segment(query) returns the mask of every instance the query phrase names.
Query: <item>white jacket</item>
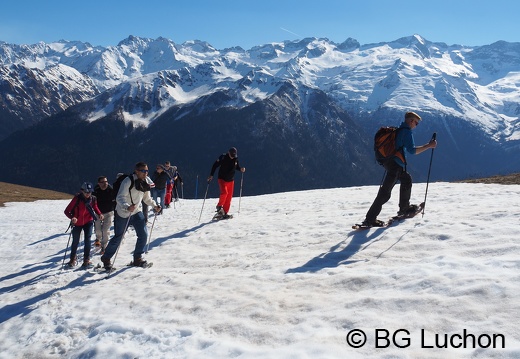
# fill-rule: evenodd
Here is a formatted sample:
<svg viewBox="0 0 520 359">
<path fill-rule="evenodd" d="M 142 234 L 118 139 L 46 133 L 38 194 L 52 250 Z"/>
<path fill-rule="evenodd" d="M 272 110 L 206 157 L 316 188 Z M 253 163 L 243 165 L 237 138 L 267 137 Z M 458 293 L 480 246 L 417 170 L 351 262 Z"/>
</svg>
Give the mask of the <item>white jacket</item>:
<svg viewBox="0 0 520 359">
<path fill-rule="evenodd" d="M 132 182 L 130 177 L 126 177 L 121 183 L 119 191 L 116 198 L 116 208 L 117 214 L 121 217 L 126 218 L 139 212 L 142 211 L 142 201 L 143 201 L 150 206 L 155 207 L 157 206 L 156 202 L 152 199 L 150 195 L 150 191 L 144 192 L 137 190 L 134 185 L 129 191 L 130 186 Z M 131 212 L 127 210 L 128 207 L 132 205 L 132 203 L 136 205 L 135 209 Z M 135 183 L 138 177 L 134 174 L 132 174 Z"/>
</svg>

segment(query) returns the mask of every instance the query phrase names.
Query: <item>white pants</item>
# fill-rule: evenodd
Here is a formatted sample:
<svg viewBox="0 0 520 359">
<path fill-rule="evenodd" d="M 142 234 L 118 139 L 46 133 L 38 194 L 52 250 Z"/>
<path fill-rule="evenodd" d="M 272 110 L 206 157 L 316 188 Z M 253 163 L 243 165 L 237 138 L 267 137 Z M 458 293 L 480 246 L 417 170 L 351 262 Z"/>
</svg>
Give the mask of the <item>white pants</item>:
<svg viewBox="0 0 520 359">
<path fill-rule="evenodd" d="M 96 241 L 100 242 L 103 249 L 106 247 L 110 237 L 109 233 L 113 220 L 114 211 L 106 213 L 103 213 L 104 218 L 103 221 L 95 221 L 95 229 Z"/>
</svg>

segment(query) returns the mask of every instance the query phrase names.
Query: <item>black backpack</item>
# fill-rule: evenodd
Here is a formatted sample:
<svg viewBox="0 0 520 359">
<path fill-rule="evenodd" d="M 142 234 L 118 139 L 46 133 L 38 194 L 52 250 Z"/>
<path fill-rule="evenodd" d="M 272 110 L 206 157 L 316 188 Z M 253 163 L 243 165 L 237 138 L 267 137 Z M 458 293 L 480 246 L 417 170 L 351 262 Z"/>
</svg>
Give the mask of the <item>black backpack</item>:
<svg viewBox="0 0 520 359">
<path fill-rule="evenodd" d="M 396 148 L 396 136 L 400 129 L 396 127 L 390 126 L 380 127 L 380 128 L 376 133 L 374 139 L 374 148 L 376 161 L 381 165 L 384 165 L 387 161 L 397 155 L 406 165 L 406 162 L 402 153 L 402 148 Z"/>
<path fill-rule="evenodd" d="M 129 192 L 134 186 L 134 181 L 133 174 L 124 174 L 120 176 L 119 176 L 113 184 L 112 186 L 113 188 L 113 198 L 115 202 L 118 193 L 121 186 L 122 181 L 128 177 L 130 177 L 131 181 L 131 184 L 129 188 Z"/>
</svg>

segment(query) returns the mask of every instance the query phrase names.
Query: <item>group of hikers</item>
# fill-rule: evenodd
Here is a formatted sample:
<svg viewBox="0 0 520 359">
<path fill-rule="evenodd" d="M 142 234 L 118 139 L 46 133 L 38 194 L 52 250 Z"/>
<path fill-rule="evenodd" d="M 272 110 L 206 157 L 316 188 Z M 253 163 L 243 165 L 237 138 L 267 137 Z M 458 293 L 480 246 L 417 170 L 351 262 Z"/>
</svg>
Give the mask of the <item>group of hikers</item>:
<svg viewBox="0 0 520 359">
<path fill-rule="evenodd" d="M 84 232 L 84 253 L 82 267 L 87 268 L 93 266 L 90 260 L 91 244 L 91 238 L 94 226 L 96 235 L 95 245 L 101 247 L 101 258 L 104 268 L 109 272 L 112 268 L 111 258 L 115 255 L 128 228 L 132 226 L 136 232 L 137 238 L 133 254 L 132 266 L 146 267 L 148 263 L 143 257 L 148 236 L 147 225 L 148 207 L 152 208 L 156 216 L 162 214 L 164 208 L 168 208 L 171 200 L 177 201 L 179 197 L 178 185 L 183 183 L 177 168 L 168 162 L 156 166 L 156 170 L 150 177 L 147 163 L 139 162 L 135 164 L 133 173 L 128 175 L 120 173 L 113 186 L 110 185 L 106 176 L 99 176 L 95 187 L 89 182 L 84 182 L 81 186 L 80 190 L 69 203 L 64 212 L 70 220 L 72 241 L 68 267 L 74 267 L 77 263 L 77 253 L 81 232 Z M 239 165 L 236 147 L 232 147 L 214 162 L 207 180 L 209 185 L 217 168 L 219 168 L 218 179 L 220 194 L 218 203 L 216 207 L 217 214 L 222 220 L 230 217 L 228 213 L 233 195 L 235 170 L 245 172 L 245 168 Z M 114 234 L 109 240 L 109 234 L 113 223 Z"/>
<path fill-rule="evenodd" d="M 143 211 L 143 206 L 150 206 L 158 216 L 169 204 L 169 197 L 179 198 L 175 178 L 180 178 L 175 166 L 171 167 L 169 162 L 157 166 L 154 174 L 150 178 L 147 163 L 137 162 L 133 174 L 126 176 L 112 188 L 105 176 L 100 176 L 95 189 L 89 181 L 82 184 L 81 190 L 72 200 L 65 210 L 65 214 L 71 220 L 73 241 L 68 266 L 76 266 L 76 254 L 81 232 L 84 231 L 84 252 L 83 267 L 91 267 L 90 256 L 91 246 L 90 242 L 93 226 L 96 230 L 96 244 L 102 247 L 101 260 L 105 269 L 110 271 L 112 267 L 111 259 L 117 251 L 124 235 L 129 226 L 134 227 L 137 237 L 131 265 L 143 267 L 147 266 L 146 260 L 142 257 L 147 241 L 147 210 Z M 427 150 L 436 148 L 437 144 L 435 137 L 422 146 L 416 146 L 412 132 L 423 120 L 416 112 L 406 112 L 403 121 L 395 133 L 392 146 L 396 148 L 395 152 L 381 163 L 386 172 L 376 197 L 369 209 L 361 226 L 367 228 L 382 226 L 386 223 L 377 219 L 385 203 L 390 199 L 392 190 L 397 182 L 400 181 L 399 207 L 398 216 L 417 211 L 418 206 L 410 203 L 412 184 L 412 178 L 406 169 L 406 154 L 420 154 Z M 236 148 L 232 147 L 226 152 L 219 156 L 212 166 L 207 180 L 208 184 L 212 181 L 215 171 L 219 167 L 218 180 L 220 195 L 216 210 L 219 219 L 230 219 L 229 211 L 234 188 L 235 171 L 245 172 L 245 168 L 240 166 Z M 114 234 L 108 241 L 108 234 L 113 221 Z"/>
</svg>

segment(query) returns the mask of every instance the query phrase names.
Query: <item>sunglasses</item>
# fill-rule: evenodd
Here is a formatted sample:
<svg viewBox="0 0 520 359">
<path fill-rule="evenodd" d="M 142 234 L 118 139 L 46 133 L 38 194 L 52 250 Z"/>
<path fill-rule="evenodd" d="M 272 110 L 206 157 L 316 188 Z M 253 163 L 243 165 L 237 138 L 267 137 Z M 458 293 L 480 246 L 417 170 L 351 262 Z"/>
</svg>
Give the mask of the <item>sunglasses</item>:
<svg viewBox="0 0 520 359">
<path fill-rule="evenodd" d="M 149 171 L 150 170 L 141 169 L 137 171 L 144 173 L 148 173 Z"/>
</svg>

